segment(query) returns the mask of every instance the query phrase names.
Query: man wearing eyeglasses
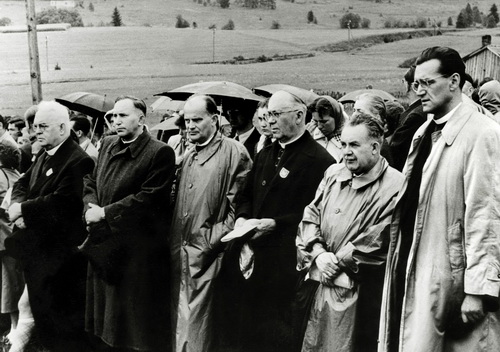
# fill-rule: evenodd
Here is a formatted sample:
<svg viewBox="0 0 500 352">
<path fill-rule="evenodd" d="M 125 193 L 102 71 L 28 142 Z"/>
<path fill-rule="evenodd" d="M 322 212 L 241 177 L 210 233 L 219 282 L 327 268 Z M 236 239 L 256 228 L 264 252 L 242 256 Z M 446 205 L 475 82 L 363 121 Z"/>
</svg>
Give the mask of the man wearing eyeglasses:
<svg viewBox="0 0 500 352">
<path fill-rule="evenodd" d="M 43 346 L 52 351 L 84 351 L 86 346 L 84 339 L 85 275 L 86 271 L 86 263 L 83 258 L 75 254 L 76 248 L 85 239 L 85 228 L 81 216 L 83 209 L 82 195 L 83 191 L 83 177 L 91 172 L 94 164 L 92 160 L 70 136 L 71 127 L 67 108 L 58 103 L 52 101 L 39 103 L 33 127 L 38 141 L 43 148 L 37 155 L 33 165 L 14 185 L 12 195 L 12 204 L 9 209 L 9 216 L 16 226 L 12 237 L 5 241 L 6 247 L 10 254 L 20 260 L 23 265 L 27 291 L 23 296 L 21 306 L 27 306 L 25 300 L 28 296 L 35 323 L 37 335 Z M 24 338 L 13 333 L 12 344 L 16 343 Z"/>
<path fill-rule="evenodd" d="M 475 107 L 462 101 L 461 88 L 464 82 L 465 66 L 459 54 L 453 48 L 433 47 L 423 51 L 417 61 L 413 88 L 422 102 L 423 112 L 433 116 L 418 129 L 413 140 L 405 169 L 406 179 L 398 196 L 391 226 L 391 244 L 388 258 L 381 318 L 379 351 L 434 351 L 496 351 L 500 349 L 500 315 L 498 311 L 500 284 L 500 214 L 499 206 L 500 128 L 493 120 L 479 113 Z"/>
<path fill-rule="evenodd" d="M 236 209 L 237 220 L 235 226 L 255 226 L 255 232 L 249 238 L 233 243 L 225 268 L 228 278 L 224 283 L 231 294 L 231 300 L 229 316 L 236 315 L 241 318 L 228 327 L 228 335 L 238 336 L 239 351 L 289 351 L 292 338 L 291 325 L 291 303 L 297 278 L 295 237 L 304 208 L 313 198 L 317 187 L 323 176 L 324 171 L 335 161 L 328 152 L 312 139 L 305 126 L 306 106 L 299 98 L 285 91 L 278 91 L 271 96 L 268 106 L 268 123 L 276 141 L 257 155 L 244 192 Z"/>
</svg>

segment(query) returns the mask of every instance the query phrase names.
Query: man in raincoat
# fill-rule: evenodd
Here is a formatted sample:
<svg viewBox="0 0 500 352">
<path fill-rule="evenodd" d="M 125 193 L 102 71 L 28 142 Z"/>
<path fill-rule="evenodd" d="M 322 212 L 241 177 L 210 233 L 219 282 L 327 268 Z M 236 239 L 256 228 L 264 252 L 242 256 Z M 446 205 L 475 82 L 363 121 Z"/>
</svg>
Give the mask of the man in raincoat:
<svg viewBox="0 0 500 352">
<path fill-rule="evenodd" d="M 217 130 L 218 111 L 214 100 L 207 96 L 194 96 L 187 100 L 184 110 L 188 138 L 196 145 L 185 155 L 181 171 L 171 233 L 172 277 L 172 309 L 175 339 L 175 351 L 182 352 L 214 351 L 214 333 L 215 323 L 213 315 L 214 285 L 220 269 L 224 248 L 221 238 L 234 228 L 234 204 L 242 188 L 252 164 L 247 150 L 240 142 L 224 137 Z"/>
<path fill-rule="evenodd" d="M 395 198 L 404 178 L 400 172 L 392 168 L 380 154 L 384 133 L 383 125 L 375 117 L 362 113 L 355 113 L 343 129 L 341 137 L 344 163 L 331 166 L 326 172 L 312 203 L 305 208 L 296 241 L 298 249 L 298 269 L 308 273 L 306 279 L 320 282 L 313 299 L 302 345 L 302 351 L 375 351 L 377 347 L 377 331 L 383 282 L 384 264 L 389 242 L 388 229 L 394 205 Z"/>
<path fill-rule="evenodd" d="M 461 88 L 464 82 L 465 66 L 459 54 L 453 48 L 433 47 L 423 51 L 417 61 L 413 88 L 421 100 L 424 112 L 433 116 L 418 129 L 414 137 L 405 169 L 406 179 L 399 194 L 391 225 L 391 242 L 388 256 L 381 317 L 379 351 L 436 351 L 500 351 L 500 315 L 498 310 L 500 283 L 500 172 L 500 128 L 493 120 L 478 112 L 475 107 L 462 101 Z"/>
</svg>

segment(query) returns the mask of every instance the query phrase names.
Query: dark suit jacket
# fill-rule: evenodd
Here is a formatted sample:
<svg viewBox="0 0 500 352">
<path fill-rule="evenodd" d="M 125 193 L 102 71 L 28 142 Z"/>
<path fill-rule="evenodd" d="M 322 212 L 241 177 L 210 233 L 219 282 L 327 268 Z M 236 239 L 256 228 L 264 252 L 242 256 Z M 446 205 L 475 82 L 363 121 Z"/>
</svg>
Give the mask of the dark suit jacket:
<svg viewBox="0 0 500 352">
<path fill-rule="evenodd" d="M 399 125 L 393 135 L 390 146 L 390 152 L 392 160 L 391 166 L 400 171 L 402 171 L 407 158 L 413 136 L 417 130 L 426 120 L 427 116 L 423 111 L 421 101 L 419 100 L 410 105 L 406 111 L 401 116 Z"/>
<path fill-rule="evenodd" d="M 256 146 L 261 136 L 259 132 L 255 127 L 254 129 L 250 135 L 246 140 L 244 144 L 252 160 L 254 160 L 256 152 Z"/>
<path fill-rule="evenodd" d="M 65 349 L 70 350 L 66 342 L 73 341 L 83 334 L 84 288 L 86 263 L 84 259 L 76 254 L 76 246 L 83 242 L 85 235 L 85 228 L 82 219 L 83 204 L 82 199 L 84 175 L 91 172 L 94 164 L 91 158 L 69 137 L 50 158 L 42 165 L 45 151 L 40 151 L 34 163 L 13 187 L 12 201 L 21 203 L 22 215 L 27 228 L 23 230 L 15 229 L 13 236 L 5 241 L 7 251 L 20 258 L 24 270 L 24 274 L 29 293 L 30 303 L 36 326 L 43 344 L 56 350 Z"/>
</svg>

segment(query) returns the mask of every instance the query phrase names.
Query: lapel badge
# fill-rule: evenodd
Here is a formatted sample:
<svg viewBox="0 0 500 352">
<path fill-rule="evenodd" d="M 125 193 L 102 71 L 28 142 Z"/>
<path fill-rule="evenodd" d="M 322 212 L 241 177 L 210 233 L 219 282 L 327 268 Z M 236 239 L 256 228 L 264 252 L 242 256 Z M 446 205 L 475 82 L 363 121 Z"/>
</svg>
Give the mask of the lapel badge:
<svg viewBox="0 0 500 352">
<path fill-rule="evenodd" d="M 283 167 L 280 171 L 279 174 L 280 177 L 282 178 L 286 178 L 289 174 L 290 171 Z"/>
<path fill-rule="evenodd" d="M 51 168 L 46 172 L 46 176 L 49 176 L 53 174 L 53 169 Z"/>
</svg>

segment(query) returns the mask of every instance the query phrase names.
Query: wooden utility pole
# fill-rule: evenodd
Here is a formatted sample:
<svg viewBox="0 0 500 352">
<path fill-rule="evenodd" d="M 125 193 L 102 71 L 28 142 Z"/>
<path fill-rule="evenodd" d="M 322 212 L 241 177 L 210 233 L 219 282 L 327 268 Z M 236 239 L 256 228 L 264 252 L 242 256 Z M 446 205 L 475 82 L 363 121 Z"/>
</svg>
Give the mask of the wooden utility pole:
<svg viewBox="0 0 500 352">
<path fill-rule="evenodd" d="M 35 4 L 35 0 L 26 0 L 27 31 L 28 35 L 29 53 L 30 73 L 30 77 L 32 92 L 32 100 L 33 104 L 38 104 L 42 99 L 42 94 L 39 57 L 37 35 L 36 23 Z"/>
</svg>

